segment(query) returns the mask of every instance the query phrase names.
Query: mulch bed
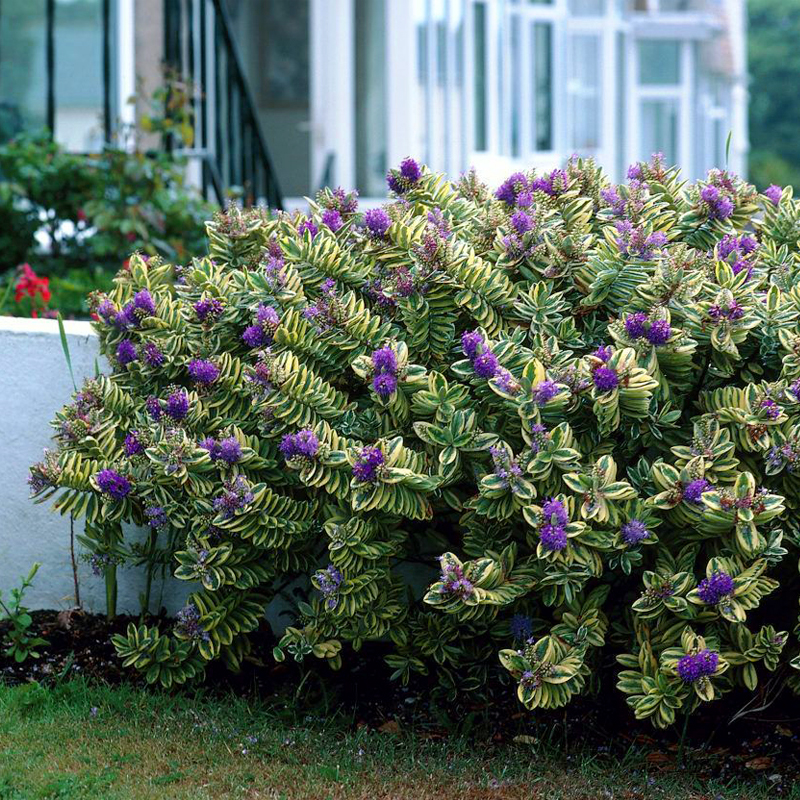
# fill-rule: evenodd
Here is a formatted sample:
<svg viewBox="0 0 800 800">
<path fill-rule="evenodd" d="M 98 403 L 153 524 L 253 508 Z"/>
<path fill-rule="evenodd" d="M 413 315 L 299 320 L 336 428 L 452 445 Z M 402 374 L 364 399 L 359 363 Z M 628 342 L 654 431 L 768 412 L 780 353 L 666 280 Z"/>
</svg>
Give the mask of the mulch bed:
<svg viewBox="0 0 800 800">
<path fill-rule="evenodd" d="M 346 658 L 342 670 L 334 673 L 311 658 L 302 666 L 289 661 L 276 665 L 271 654 L 276 639 L 266 623 L 263 629 L 253 634 L 254 652 L 239 674 L 232 674 L 220 663 L 211 663 L 200 688 L 214 694 L 228 691 L 273 702 L 306 705 L 317 715 L 343 710 L 354 726 L 390 733 L 413 727 L 417 736 L 435 739 L 444 738 L 456 731 L 477 736 L 486 748 L 510 742 L 525 746 L 544 740 L 568 752 L 622 753 L 632 745 L 645 753 L 650 772 L 677 770 L 679 727 L 662 733 L 634 720 L 621 695 L 613 686 L 605 687 L 597 697 L 578 698 L 566 710 L 528 713 L 516 701 L 511 687 L 498 685 L 479 701 L 432 696 L 433 681 L 421 679 L 407 688 L 390 680 L 380 645 L 366 645 L 356 657 Z M 800 778 L 800 700 L 787 690 L 769 707 L 730 724 L 731 718 L 748 698 L 746 692 L 732 693 L 692 716 L 687 744 L 694 769 L 700 778 L 761 775 L 776 783 L 776 794 Z M 40 657 L 18 665 L 0 653 L 0 681 L 13 684 L 37 681 L 44 683 L 76 675 L 113 685 L 124 683 L 144 686 L 144 679 L 133 670 L 123 669 L 111 642 L 111 635 L 124 632 L 130 622 L 139 623 L 139 617 L 120 616 L 113 620 L 76 611 L 34 611 L 32 632 L 49 640 Z M 295 696 L 301 679 L 304 684 L 298 700 Z M 164 619 L 150 618 L 146 622 L 156 624 Z M 5 627 L 0 625 L 0 641 Z"/>
</svg>

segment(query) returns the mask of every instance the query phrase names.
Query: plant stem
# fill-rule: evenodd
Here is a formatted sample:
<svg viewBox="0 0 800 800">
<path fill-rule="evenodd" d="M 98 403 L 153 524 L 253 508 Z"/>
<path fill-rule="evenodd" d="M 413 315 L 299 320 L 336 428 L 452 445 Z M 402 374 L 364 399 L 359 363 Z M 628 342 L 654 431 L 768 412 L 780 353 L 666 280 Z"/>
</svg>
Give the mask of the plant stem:
<svg viewBox="0 0 800 800">
<path fill-rule="evenodd" d="M 71 513 L 70 518 L 70 553 L 74 587 L 75 605 L 79 608 L 81 607 L 80 590 L 74 544 L 74 517 Z"/>
<path fill-rule="evenodd" d="M 106 603 L 107 608 L 106 612 L 108 620 L 112 620 L 116 617 L 117 594 L 117 564 L 108 564 L 105 569 Z"/>
<path fill-rule="evenodd" d="M 687 735 L 688 725 L 690 714 L 688 706 L 684 715 L 684 722 L 681 736 L 679 744 L 678 759 L 678 765 L 679 767 L 683 765 L 684 750 L 686 735 Z"/>
</svg>

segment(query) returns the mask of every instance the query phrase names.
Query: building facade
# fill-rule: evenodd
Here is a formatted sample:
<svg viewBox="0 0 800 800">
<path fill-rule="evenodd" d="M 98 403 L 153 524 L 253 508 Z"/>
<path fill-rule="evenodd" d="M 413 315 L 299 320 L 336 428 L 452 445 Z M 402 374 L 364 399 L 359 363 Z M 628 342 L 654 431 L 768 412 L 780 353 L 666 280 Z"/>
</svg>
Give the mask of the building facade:
<svg viewBox="0 0 800 800">
<path fill-rule="evenodd" d="M 328 183 L 357 188 L 364 198 L 384 195 L 386 170 L 409 154 L 454 176 L 473 165 L 493 183 L 519 168 L 554 168 L 573 153 L 594 156 L 617 181 L 628 164 L 659 150 L 693 179 L 715 165 L 745 171 L 747 150 L 745 0 L 23 0 L 4 0 L 0 9 L 0 110 L 16 125 L 51 123 L 57 137 L 74 149 L 95 149 L 115 126 L 111 123 L 134 112 L 124 103 L 141 75 L 152 86 L 165 59 L 188 75 L 195 85 L 198 137 L 192 155 L 203 165 L 198 180 L 226 185 L 252 181 L 254 200 L 265 194 L 250 168 L 261 156 L 248 150 L 262 143 L 284 198 L 299 198 Z M 24 40 L 28 69 L 3 44 Z"/>
</svg>

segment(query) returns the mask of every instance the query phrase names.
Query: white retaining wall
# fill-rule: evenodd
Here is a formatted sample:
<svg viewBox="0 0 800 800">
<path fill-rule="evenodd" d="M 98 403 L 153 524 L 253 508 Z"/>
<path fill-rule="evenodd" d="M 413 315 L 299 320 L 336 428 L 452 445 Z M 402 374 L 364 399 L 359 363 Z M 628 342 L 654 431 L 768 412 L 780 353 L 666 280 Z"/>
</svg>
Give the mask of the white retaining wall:
<svg viewBox="0 0 800 800">
<path fill-rule="evenodd" d="M 29 465 L 41 459 L 43 450 L 52 444 L 50 422 L 55 412 L 71 399 L 73 388 L 56 321 L 0 317 L 0 588 L 5 596 L 37 560 L 43 564 L 26 598 L 29 608 L 67 608 L 74 605 L 73 578 L 69 552 L 70 519 L 53 512 L 47 504 L 36 505 L 30 500 L 27 482 Z M 97 339 L 89 323 L 67 321 L 65 325 L 76 383 L 80 386 L 84 377 L 94 375 L 99 356 Z M 139 613 L 139 596 L 144 588 L 143 570 L 121 567 L 118 579 L 118 612 Z M 171 613 L 180 608 L 192 586 L 169 577 L 165 584 L 156 578 L 151 595 L 151 610 L 157 610 L 163 603 Z M 80 593 L 83 607 L 90 611 L 102 612 L 106 609 L 103 577 L 95 577 L 86 563 L 79 562 Z M 76 533 L 82 531 L 82 521 L 75 522 Z"/>
</svg>

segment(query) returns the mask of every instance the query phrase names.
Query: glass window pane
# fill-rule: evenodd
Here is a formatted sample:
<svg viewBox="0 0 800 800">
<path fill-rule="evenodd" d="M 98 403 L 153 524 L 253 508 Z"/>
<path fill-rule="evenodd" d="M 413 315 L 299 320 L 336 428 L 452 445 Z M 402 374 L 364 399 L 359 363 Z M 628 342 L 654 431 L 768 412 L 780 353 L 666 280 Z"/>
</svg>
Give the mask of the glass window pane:
<svg viewBox="0 0 800 800">
<path fill-rule="evenodd" d="M 568 83 L 570 148 L 582 154 L 592 153 L 600 147 L 601 114 L 600 95 L 600 75 L 601 71 L 600 54 L 600 39 L 598 35 L 581 34 L 571 36 L 569 45 Z"/>
<path fill-rule="evenodd" d="M 387 141 L 385 0 L 356 0 L 356 174 L 357 188 L 363 196 L 382 196 L 386 193 L 385 176 L 387 169 Z"/>
<path fill-rule="evenodd" d="M 45 0 L 3 0 L 0 18 L 0 140 L 4 141 L 25 129 L 40 129 L 47 124 L 46 53 Z"/>
<path fill-rule="evenodd" d="M 511 62 L 510 68 L 511 76 L 510 130 L 511 138 L 511 155 L 516 158 L 520 157 L 521 131 L 520 132 L 521 122 L 520 116 L 522 108 L 522 86 L 521 55 L 519 16 L 511 17 L 510 36 Z"/>
<path fill-rule="evenodd" d="M 103 25 L 101 0 L 57 0 L 55 4 L 55 138 L 69 150 L 92 152 L 102 148 L 104 136 L 103 103 Z"/>
<path fill-rule="evenodd" d="M 473 4 L 474 39 L 473 43 L 474 57 L 474 77 L 473 94 L 474 116 L 474 150 L 484 152 L 487 148 L 487 64 L 486 52 L 487 48 L 486 31 L 486 5 L 480 1 Z"/>
<path fill-rule="evenodd" d="M 605 14 L 605 0 L 569 0 L 569 11 L 576 16 L 596 16 Z"/>
<path fill-rule="evenodd" d="M 638 43 L 639 51 L 639 81 L 641 85 L 675 85 L 680 83 L 680 42 L 673 40 L 654 40 L 643 40 Z"/>
<path fill-rule="evenodd" d="M 532 122 L 533 138 L 532 146 L 535 151 L 548 151 L 552 149 L 553 119 L 552 82 L 552 25 L 548 23 L 533 23 L 531 34 L 533 45 L 532 59 L 533 63 L 533 118 Z"/>
<path fill-rule="evenodd" d="M 639 152 L 639 159 L 648 160 L 652 154 L 659 152 L 663 153 L 667 164 L 678 164 L 678 101 L 669 99 L 663 100 L 646 100 L 641 102 L 641 134 Z"/>
</svg>

